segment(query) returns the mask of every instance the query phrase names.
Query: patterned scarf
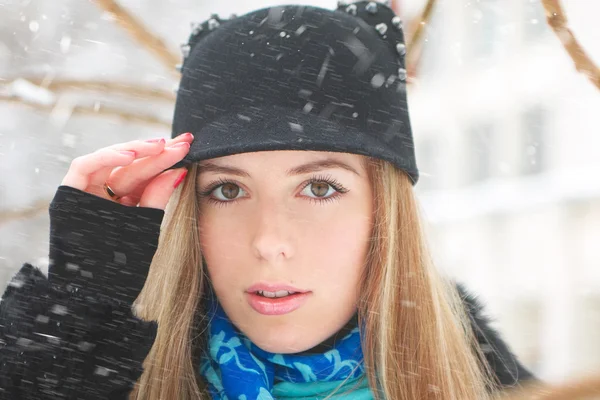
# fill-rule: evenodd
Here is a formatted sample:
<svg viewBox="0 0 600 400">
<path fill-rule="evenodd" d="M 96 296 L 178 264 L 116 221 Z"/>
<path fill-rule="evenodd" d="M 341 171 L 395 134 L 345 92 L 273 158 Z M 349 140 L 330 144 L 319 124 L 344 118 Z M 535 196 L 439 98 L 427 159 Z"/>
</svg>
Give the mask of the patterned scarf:
<svg viewBox="0 0 600 400">
<path fill-rule="evenodd" d="M 284 398 L 297 399 L 301 398 L 322 399 L 338 388 L 336 398 L 368 400 L 373 398 L 366 379 L 358 326 L 353 329 L 331 349 L 321 354 L 304 353 L 290 354 L 277 354 L 264 351 L 255 345 L 231 323 L 218 301 L 213 298 L 207 309 L 210 315 L 208 354 L 201 358 L 200 372 L 206 379 L 212 398 L 220 400 L 231 399 L 244 400 Z"/>
</svg>

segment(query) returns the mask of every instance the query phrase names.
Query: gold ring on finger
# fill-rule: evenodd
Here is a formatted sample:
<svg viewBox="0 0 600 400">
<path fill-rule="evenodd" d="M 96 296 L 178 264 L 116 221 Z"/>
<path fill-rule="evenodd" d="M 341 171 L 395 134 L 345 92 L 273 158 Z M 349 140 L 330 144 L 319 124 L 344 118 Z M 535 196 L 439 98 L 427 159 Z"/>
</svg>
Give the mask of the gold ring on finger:
<svg viewBox="0 0 600 400">
<path fill-rule="evenodd" d="M 105 182 L 104 184 L 104 188 L 109 197 L 116 201 L 120 199 L 120 196 L 116 195 L 116 194 L 112 188 Z"/>
</svg>

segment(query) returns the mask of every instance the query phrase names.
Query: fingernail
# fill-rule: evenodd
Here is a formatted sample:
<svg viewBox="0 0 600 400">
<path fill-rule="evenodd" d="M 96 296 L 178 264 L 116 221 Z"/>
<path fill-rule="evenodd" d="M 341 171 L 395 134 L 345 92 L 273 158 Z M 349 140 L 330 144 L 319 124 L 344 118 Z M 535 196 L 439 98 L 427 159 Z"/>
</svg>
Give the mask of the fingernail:
<svg viewBox="0 0 600 400">
<path fill-rule="evenodd" d="M 150 139 L 145 141 L 145 142 L 152 143 L 165 143 L 165 139 L 163 138 L 153 138 L 155 139 Z"/>
<path fill-rule="evenodd" d="M 187 168 L 186 170 L 185 170 L 181 173 L 177 179 L 174 184 L 174 188 L 176 188 L 182 183 L 186 176 L 188 172 Z"/>
<path fill-rule="evenodd" d="M 181 143 L 177 143 L 170 147 L 181 147 L 185 146 L 189 148 L 190 146 L 191 145 L 187 142 L 179 142 Z"/>
<path fill-rule="evenodd" d="M 192 133 L 188 132 L 183 134 L 186 138 L 192 138 L 194 137 Z"/>
<path fill-rule="evenodd" d="M 136 156 L 136 152 L 134 151 L 120 151 L 120 153 L 128 156 Z"/>
</svg>

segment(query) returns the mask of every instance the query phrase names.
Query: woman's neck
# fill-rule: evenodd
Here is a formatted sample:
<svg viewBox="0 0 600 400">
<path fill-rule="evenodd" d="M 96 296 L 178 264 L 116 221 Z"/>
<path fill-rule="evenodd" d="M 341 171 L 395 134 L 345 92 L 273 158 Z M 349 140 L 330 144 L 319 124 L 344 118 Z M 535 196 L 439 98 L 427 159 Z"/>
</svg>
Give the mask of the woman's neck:
<svg viewBox="0 0 600 400">
<path fill-rule="evenodd" d="M 306 350 L 301 353 L 316 354 L 321 354 L 333 349 L 340 340 L 350 333 L 351 330 L 357 327 L 358 323 L 358 314 L 355 314 L 340 330 L 330 337 L 312 348 Z"/>
</svg>

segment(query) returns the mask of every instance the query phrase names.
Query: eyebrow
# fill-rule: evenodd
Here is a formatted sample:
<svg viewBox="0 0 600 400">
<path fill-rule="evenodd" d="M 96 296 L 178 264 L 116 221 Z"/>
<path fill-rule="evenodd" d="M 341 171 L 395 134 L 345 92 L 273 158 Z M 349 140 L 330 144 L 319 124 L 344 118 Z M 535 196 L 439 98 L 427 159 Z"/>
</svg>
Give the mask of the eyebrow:
<svg viewBox="0 0 600 400">
<path fill-rule="evenodd" d="M 285 175 L 291 176 L 304 174 L 319 171 L 325 169 L 340 168 L 351 172 L 360 177 L 360 173 L 355 168 L 341 161 L 333 159 L 323 159 L 304 164 L 287 170 Z M 244 170 L 229 166 L 223 166 L 215 164 L 209 161 L 204 161 L 199 164 L 201 171 L 199 172 L 208 172 L 229 174 L 244 177 L 250 177 L 250 174 Z"/>
</svg>

